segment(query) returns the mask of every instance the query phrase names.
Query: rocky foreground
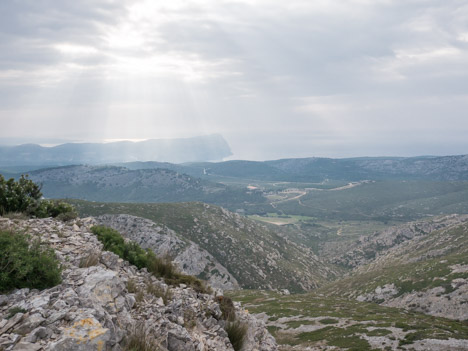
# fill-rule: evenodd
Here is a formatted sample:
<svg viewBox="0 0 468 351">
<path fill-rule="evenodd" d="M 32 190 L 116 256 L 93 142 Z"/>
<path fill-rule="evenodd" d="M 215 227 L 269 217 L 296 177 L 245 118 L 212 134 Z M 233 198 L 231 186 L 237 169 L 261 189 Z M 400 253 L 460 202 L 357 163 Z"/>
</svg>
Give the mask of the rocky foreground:
<svg viewBox="0 0 468 351">
<path fill-rule="evenodd" d="M 53 247 L 63 266 L 62 281 L 60 285 L 42 291 L 25 289 L 16 290 L 6 295 L 0 295 L 0 350 L 23 350 L 27 351 L 52 350 L 56 351 L 125 350 L 125 343 L 134 336 L 159 344 L 158 350 L 185 351 L 233 350 L 227 334 L 220 306 L 213 295 L 200 294 L 182 284 L 176 287 L 167 285 L 144 270 L 139 270 L 113 253 L 102 250 L 102 245 L 90 231 L 93 219 L 85 219 L 64 223 L 52 219 L 12 220 L 0 217 L 0 229 L 24 230 L 33 235 L 40 236 L 42 241 Z M 277 349 L 274 338 L 268 333 L 263 322 L 252 316 L 238 304 L 234 303 L 237 319 L 248 326 L 246 339 L 242 350 L 268 351 Z M 11 317 L 11 310 L 19 311 Z"/>
</svg>

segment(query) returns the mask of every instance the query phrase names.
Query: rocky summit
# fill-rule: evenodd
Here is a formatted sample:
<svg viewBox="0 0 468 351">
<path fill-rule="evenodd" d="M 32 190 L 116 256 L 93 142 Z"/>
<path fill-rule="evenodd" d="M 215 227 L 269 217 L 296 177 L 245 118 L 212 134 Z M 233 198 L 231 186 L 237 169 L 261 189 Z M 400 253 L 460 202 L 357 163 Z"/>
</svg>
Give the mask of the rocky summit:
<svg viewBox="0 0 468 351">
<path fill-rule="evenodd" d="M 13 220 L 0 217 L 0 229 L 23 231 L 40 238 L 42 242 L 51 246 L 54 250 L 63 267 L 61 284 L 45 290 L 18 289 L 0 297 L 0 350 L 23 350 L 28 351 L 51 350 L 56 351 L 123 350 L 132 338 L 143 338 L 157 346 L 156 350 L 183 351 L 234 350 L 225 328 L 228 322 L 223 319 L 219 296 L 198 293 L 185 285 L 169 286 L 143 269 L 139 270 L 114 254 L 103 250 L 102 245 L 90 230 L 94 221 L 90 219 L 79 219 L 66 223 L 50 219 Z M 242 350 L 277 351 L 276 342 L 265 328 L 264 322 L 251 315 L 238 303 L 233 303 L 238 321 L 247 327 L 247 332 Z"/>
</svg>

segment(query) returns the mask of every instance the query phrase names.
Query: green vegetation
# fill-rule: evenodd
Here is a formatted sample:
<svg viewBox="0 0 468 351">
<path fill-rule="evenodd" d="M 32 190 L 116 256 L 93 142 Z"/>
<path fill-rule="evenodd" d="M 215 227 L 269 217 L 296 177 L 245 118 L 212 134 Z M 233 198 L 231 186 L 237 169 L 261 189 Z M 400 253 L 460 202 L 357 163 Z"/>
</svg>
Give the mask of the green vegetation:
<svg viewBox="0 0 468 351">
<path fill-rule="evenodd" d="M 2 175 L 0 176 L 0 215 L 10 212 L 34 213 L 37 209 L 42 195 L 40 187 L 36 184 L 23 175 L 16 181 L 12 178 L 6 181 Z"/>
<path fill-rule="evenodd" d="M 43 289 L 58 285 L 61 281 L 61 267 L 57 258 L 53 250 L 42 243 L 36 238 L 32 238 L 27 234 L 8 231 L 0 231 L 0 293 L 5 293 L 17 288 Z"/>
<path fill-rule="evenodd" d="M 417 340 L 426 339 L 468 339 L 468 323 L 440 318 L 394 308 L 385 307 L 372 303 L 368 303 L 316 294 L 295 294 L 286 296 L 270 291 L 245 291 L 230 292 L 229 295 L 233 300 L 242 302 L 243 306 L 248 309 L 250 313 L 266 313 L 269 317 L 267 324 L 269 330 L 277 340 L 279 344 L 294 346 L 299 345 L 303 347 L 314 346 L 318 347 L 324 344 L 352 350 L 372 350 L 372 346 L 365 340 L 364 335 L 371 337 L 375 336 L 384 337 L 388 346 L 395 340 L 396 345 L 410 344 Z M 394 328 L 400 331 L 395 333 Z"/>
<path fill-rule="evenodd" d="M 119 232 L 111 228 L 103 226 L 95 226 L 90 229 L 104 245 L 104 250 L 112 251 L 123 259 L 136 266 L 140 269 L 145 268 L 155 276 L 164 278 L 167 284 L 174 285 L 181 284 L 185 284 L 191 287 L 198 292 L 205 293 L 209 293 L 209 290 L 202 281 L 194 277 L 182 274 L 178 272 L 170 261 L 159 258 L 150 250 L 143 250 L 137 243 L 131 242 L 126 242 Z"/>
<path fill-rule="evenodd" d="M 247 328 L 248 326 L 239 321 L 234 321 L 232 322 L 227 322 L 226 325 L 225 329 L 228 335 L 228 337 L 235 351 L 240 351 L 244 343 L 246 334 L 247 332 Z"/>
<path fill-rule="evenodd" d="M 327 325 L 330 324 L 337 324 L 338 322 L 338 320 L 331 318 L 323 318 L 325 319 L 321 319 L 320 318 L 319 323 Z"/>
<path fill-rule="evenodd" d="M 63 220 L 68 220 L 76 217 L 76 213 L 70 204 L 60 201 L 42 200 L 41 187 L 35 183 L 26 176 L 22 175 L 16 182 L 13 178 L 6 180 L 0 174 L 0 215 L 4 215 L 10 213 L 24 213 L 30 216 L 43 218 L 48 217 L 56 217 Z"/>
<path fill-rule="evenodd" d="M 244 343 L 245 338 L 247 331 L 247 325 L 237 320 L 235 309 L 233 302 L 231 298 L 227 296 L 217 296 L 215 299 L 218 303 L 222 312 L 222 319 L 226 321 L 225 328 L 229 339 L 235 351 L 237 351 L 241 349 Z"/>
<path fill-rule="evenodd" d="M 387 180 L 370 182 L 342 190 L 308 191 L 307 194 L 296 200 L 277 203 L 275 208 L 285 214 L 314 217 L 329 221 L 344 220 L 371 220 L 383 222 L 394 221 L 405 222 L 433 215 L 457 213 L 468 213 L 468 182 L 464 181 L 403 181 Z"/>
</svg>

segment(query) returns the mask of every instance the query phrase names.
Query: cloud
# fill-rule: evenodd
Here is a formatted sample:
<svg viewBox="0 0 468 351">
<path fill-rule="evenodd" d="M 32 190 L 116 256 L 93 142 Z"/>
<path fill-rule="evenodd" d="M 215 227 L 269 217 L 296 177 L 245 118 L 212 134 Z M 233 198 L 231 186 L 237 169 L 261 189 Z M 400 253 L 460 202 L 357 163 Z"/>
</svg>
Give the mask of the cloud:
<svg viewBox="0 0 468 351">
<path fill-rule="evenodd" d="M 436 153 L 454 140 L 452 153 L 466 153 L 468 143 L 453 135 L 468 131 L 468 122 L 463 114 L 467 107 L 468 86 L 468 6 L 454 0 L 405 1 L 377 0 L 310 1 L 296 0 L 280 3 L 270 0 L 128 1 L 79 1 L 27 0 L 0 3 L 0 121 L 5 127 L 0 132 L 0 137 L 40 136 L 49 137 L 66 136 L 73 139 L 174 137 L 208 133 L 223 133 L 230 143 L 237 158 L 270 158 L 300 155 L 304 156 L 317 150 L 329 156 L 368 154 L 375 151 L 385 154 L 424 152 Z M 433 147 L 426 141 L 435 137 Z"/>
</svg>

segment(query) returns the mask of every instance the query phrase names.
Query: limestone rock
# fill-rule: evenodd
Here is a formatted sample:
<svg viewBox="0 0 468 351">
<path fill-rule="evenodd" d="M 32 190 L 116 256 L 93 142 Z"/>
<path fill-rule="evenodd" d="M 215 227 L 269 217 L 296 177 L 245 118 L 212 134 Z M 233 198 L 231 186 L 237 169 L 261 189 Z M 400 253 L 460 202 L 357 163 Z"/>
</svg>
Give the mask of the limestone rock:
<svg viewBox="0 0 468 351">
<path fill-rule="evenodd" d="M 92 219 L 79 220 L 69 223 L 64 223 L 51 219 L 35 219 L 19 221 L 6 220 L 0 217 L 0 229 L 26 230 L 41 237 L 42 241 L 53 247 L 64 268 L 62 274 L 62 283 L 58 286 L 40 291 L 27 289 L 16 290 L 6 295 L 0 295 L 0 349 L 34 351 L 86 351 L 90 350 L 109 351 L 120 351 L 124 349 L 126 339 L 139 330 L 163 350 L 176 351 L 232 351 L 221 317 L 220 308 L 213 295 L 201 294 L 182 284 L 178 286 L 169 286 L 143 269 L 139 270 L 125 262 L 113 253 L 102 251 L 102 245 L 85 224 L 95 223 Z M 277 347 L 264 325 L 237 305 L 236 309 L 243 322 L 247 324 L 251 335 L 246 350 L 276 351 Z M 91 253 L 97 254 L 100 258 L 95 266 L 80 268 L 80 262 Z M 6 319 L 9 312 L 15 306 L 27 311 Z M 165 292 L 169 290 L 170 298 L 165 302 L 157 291 Z M 136 291 L 128 292 L 128 281 L 133 281 Z M 148 291 L 156 291 L 154 295 Z M 153 290 L 148 288 L 151 283 Z"/>
</svg>

